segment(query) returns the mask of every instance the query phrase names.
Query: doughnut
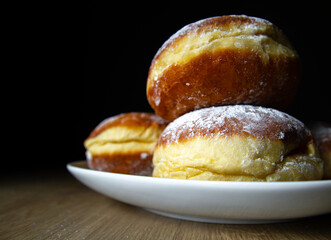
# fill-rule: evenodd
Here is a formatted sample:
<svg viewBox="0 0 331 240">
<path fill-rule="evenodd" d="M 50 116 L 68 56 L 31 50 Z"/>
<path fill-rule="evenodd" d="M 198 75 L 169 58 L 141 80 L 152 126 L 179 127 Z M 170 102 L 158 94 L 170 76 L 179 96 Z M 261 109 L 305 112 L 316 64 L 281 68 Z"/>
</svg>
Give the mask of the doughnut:
<svg viewBox="0 0 331 240">
<path fill-rule="evenodd" d="M 169 38 L 161 47 L 153 58 L 148 74 L 146 91 L 149 103 L 157 115 L 169 121 L 173 120 L 187 112 L 207 107 L 239 104 L 269 107 L 284 111 L 289 106 L 295 94 L 301 74 L 301 67 L 300 60 L 298 55 L 283 32 L 273 24 L 266 20 L 254 17 L 232 15 L 204 19 L 185 26 Z"/>
<path fill-rule="evenodd" d="M 151 113 L 139 113 L 134 112 L 130 113 L 125 113 L 108 118 L 101 122 L 90 134 L 88 138 L 83 142 L 86 149 L 87 164 L 90 169 L 118 173 L 122 173 L 136 175 L 144 175 L 148 176 L 152 175 L 153 166 L 152 161 L 153 152 L 157 139 L 166 126 L 166 121 Z"/>
<path fill-rule="evenodd" d="M 323 175 L 323 162 L 320 158 L 310 131 L 302 122 L 287 114 L 274 109 L 249 105 L 237 105 L 233 106 L 222 106 L 206 108 L 190 112 L 178 118 L 169 124 L 160 136 L 155 148 L 153 159 L 154 168 L 153 177 L 199 180 L 224 181 L 289 181 L 320 180 Z"/>
<path fill-rule="evenodd" d="M 324 178 L 327 179 L 331 179 L 331 123 L 323 122 L 315 122 L 310 128 L 318 149 L 321 157 L 324 162 Z"/>
</svg>

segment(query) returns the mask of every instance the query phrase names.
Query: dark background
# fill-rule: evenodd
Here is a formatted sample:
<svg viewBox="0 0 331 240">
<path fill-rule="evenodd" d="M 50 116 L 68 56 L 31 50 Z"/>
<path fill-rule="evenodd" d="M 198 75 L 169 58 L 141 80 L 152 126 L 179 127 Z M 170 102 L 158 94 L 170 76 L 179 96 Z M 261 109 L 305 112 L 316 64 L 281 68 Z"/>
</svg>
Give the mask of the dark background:
<svg viewBox="0 0 331 240">
<path fill-rule="evenodd" d="M 11 83 L 9 87 L 3 87 L 3 94 L 10 93 L 10 97 L 3 101 L 6 123 L 4 130 L 13 130 L 7 141 L 13 148 L 3 165 L 2 171 L 41 169 L 64 169 L 67 162 L 85 159 L 83 142 L 96 125 L 104 119 L 123 112 L 138 111 L 152 111 L 146 99 L 146 82 L 149 66 L 158 48 L 174 33 L 187 24 L 208 17 L 232 14 L 243 14 L 264 18 L 272 22 L 284 31 L 301 57 L 303 69 L 303 76 L 295 100 L 287 112 L 305 122 L 317 120 L 330 121 L 330 59 L 330 20 L 329 16 L 330 8 L 326 5 L 308 2 L 300 5 L 272 4 L 262 5 L 250 3 L 235 2 L 226 5 L 222 2 L 195 6 L 179 6 L 155 2 L 155 6 L 133 5 L 129 3 L 106 6 L 88 6 L 83 9 L 73 8 L 66 10 L 45 11 L 27 15 L 13 28 L 9 28 L 8 43 L 5 48 L 9 50 L 9 64 L 13 61 L 14 66 L 9 79 Z"/>
</svg>

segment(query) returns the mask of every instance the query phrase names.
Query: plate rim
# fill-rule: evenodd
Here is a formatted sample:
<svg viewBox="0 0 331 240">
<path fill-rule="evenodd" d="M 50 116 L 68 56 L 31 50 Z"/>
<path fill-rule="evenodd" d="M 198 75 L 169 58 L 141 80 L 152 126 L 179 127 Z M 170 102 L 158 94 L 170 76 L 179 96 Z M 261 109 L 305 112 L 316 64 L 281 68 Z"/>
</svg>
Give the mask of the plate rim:
<svg viewBox="0 0 331 240">
<path fill-rule="evenodd" d="M 91 173 L 99 175 L 112 176 L 116 176 L 122 178 L 127 178 L 144 179 L 148 181 L 158 181 L 162 182 L 163 181 L 168 183 L 171 182 L 175 182 L 187 184 L 193 184 L 198 185 L 202 184 L 211 185 L 248 185 L 279 185 L 290 186 L 295 185 L 297 186 L 311 184 L 330 184 L 331 187 L 331 179 L 316 180 L 298 181 L 284 181 L 266 182 L 260 181 L 262 182 L 256 181 L 221 181 L 199 180 L 184 179 L 166 178 L 161 178 L 149 176 L 144 176 L 127 174 L 108 172 L 98 170 L 90 169 L 86 167 L 80 166 L 76 166 L 79 165 L 86 164 L 86 160 L 80 160 L 78 161 L 73 161 L 66 164 L 67 169 L 74 168 Z"/>
<path fill-rule="evenodd" d="M 285 221 L 331 213 L 331 180 L 300 181 L 286 182 L 245 182 L 223 181 L 194 180 L 162 178 L 106 172 L 89 169 L 84 160 L 67 163 L 67 169 L 80 182 L 95 191 L 118 201 L 145 209 L 160 215 L 192 221 L 216 223 L 263 223 Z M 221 209 L 214 212 L 211 207 Z M 307 208 L 308 204 L 314 204 L 313 207 Z M 324 197 L 324 201 L 320 201 L 320 197 Z M 185 205 L 189 199 L 189 206 Z"/>
</svg>

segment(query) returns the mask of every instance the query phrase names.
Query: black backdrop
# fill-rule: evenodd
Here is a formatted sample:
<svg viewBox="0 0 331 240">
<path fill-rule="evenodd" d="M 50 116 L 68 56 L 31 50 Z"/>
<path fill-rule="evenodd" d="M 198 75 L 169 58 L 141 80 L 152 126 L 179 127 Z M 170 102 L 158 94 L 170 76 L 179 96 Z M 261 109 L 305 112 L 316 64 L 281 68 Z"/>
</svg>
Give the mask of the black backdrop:
<svg viewBox="0 0 331 240">
<path fill-rule="evenodd" d="M 127 4 L 100 7 L 90 6 L 83 11 L 71 10 L 65 13 L 65 18 L 60 14 L 53 12 L 50 18 L 47 13 L 42 14 L 45 19 L 38 19 L 32 24 L 23 23 L 20 29 L 26 42 L 20 49 L 29 56 L 36 56 L 38 60 L 32 60 L 28 57 L 23 58 L 26 71 L 23 75 L 33 78 L 28 81 L 23 80 L 18 91 L 15 83 L 11 86 L 22 100 L 14 108 L 15 128 L 21 131 L 20 140 L 15 143 L 22 147 L 16 148 L 2 169 L 34 169 L 55 168 L 64 169 L 67 162 L 84 159 L 83 141 L 100 121 L 110 116 L 124 112 L 137 111 L 152 111 L 146 99 L 146 81 L 149 67 L 154 55 L 160 46 L 174 33 L 187 24 L 208 17 L 232 14 L 244 14 L 264 18 L 274 23 L 284 31 L 301 57 L 303 69 L 302 80 L 296 97 L 288 112 L 294 116 L 305 122 L 316 120 L 330 121 L 330 79 L 329 75 L 330 55 L 329 27 L 330 23 L 328 6 L 305 4 L 288 6 L 283 4 L 273 5 L 269 4 L 265 5 L 236 3 L 224 5 L 222 2 L 210 4 L 189 7 L 183 6 L 179 8 L 174 5 L 146 6 Z"/>
</svg>

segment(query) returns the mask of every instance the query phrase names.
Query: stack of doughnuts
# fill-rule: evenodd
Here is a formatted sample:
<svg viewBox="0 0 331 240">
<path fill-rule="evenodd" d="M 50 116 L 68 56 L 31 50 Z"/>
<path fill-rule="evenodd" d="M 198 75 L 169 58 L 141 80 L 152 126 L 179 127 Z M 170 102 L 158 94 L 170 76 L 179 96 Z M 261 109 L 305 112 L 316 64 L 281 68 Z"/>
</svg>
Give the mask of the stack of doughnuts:
<svg viewBox="0 0 331 240">
<path fill-rule="evenodd" d="M 150 114 L 149 123 L 145 125 L 146 118 L 137 118 L 132 125 L 117 118 L 125 118 L 126 114 L 114 117 L 101 123 L 91 134 L 85 142 L 90 169 L 167 178 L 233 181 L 285 181 L 318 180 L 327 175 L 324 168 L 324 161 L 320 158 L 318 149 L 311 132 L 302 122 L 283 112 L 292 103 L 301 75 L 300 58 L 283 32 L 273 24 L 263 19 L 241 15 L 231 15 L 205 19 L 185 26 L 168 39 L 157 52 L 150 66 L 147 82 L 147 99 L 156 114 Z M 141 158 L 149 158 L 149 164 Z M 140 130 L 134 130 L 138 125 Z"/>
</svg>

